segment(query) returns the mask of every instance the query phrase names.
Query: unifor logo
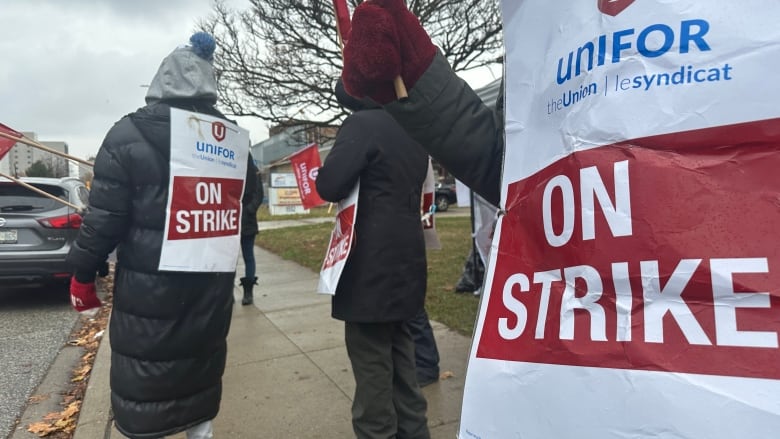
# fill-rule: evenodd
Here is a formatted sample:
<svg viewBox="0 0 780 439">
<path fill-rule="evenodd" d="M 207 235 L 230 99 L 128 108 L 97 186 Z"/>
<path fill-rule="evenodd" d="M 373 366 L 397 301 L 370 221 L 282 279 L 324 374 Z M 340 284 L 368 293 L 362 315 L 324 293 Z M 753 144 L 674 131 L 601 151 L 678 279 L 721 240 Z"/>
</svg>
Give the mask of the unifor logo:
<svg viewBox="0 0 780 439">
<path fill-rule="evenodd" d="M 216 141 L 221 141 L 225 139 L 226 133 L 226 127 L 221 121 L 216 121 L 211 123 L 212 129 L 212 135 Z"/>
<path fill-rule="evenodd" d="M 598 6 L 599 10 L 603 13 L 611 16 L 615 16 L 619 14 L 634 2 L 636 0 L 598 0 Z"/>
</svg>

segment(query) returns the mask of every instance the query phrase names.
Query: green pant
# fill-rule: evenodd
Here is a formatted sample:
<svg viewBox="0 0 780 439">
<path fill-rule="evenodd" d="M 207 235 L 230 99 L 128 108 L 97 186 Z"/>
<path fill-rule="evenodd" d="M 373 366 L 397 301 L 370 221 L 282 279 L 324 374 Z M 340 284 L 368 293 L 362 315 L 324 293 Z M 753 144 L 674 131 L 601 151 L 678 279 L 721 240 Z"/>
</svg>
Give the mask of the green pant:
<svg viewBox="0 0 780 439">
<path fill-rule="evenodd" d="M 404 322 L 381 323 L 357 323 L 345 322 L 345 340 L 356 383 L 356 389 L 352 408 L 353 428 L 358 439 L 430 439 L 426 416 L 427 403 L 417 383 L 415 365 L 414 343 Z"/>
</svg>

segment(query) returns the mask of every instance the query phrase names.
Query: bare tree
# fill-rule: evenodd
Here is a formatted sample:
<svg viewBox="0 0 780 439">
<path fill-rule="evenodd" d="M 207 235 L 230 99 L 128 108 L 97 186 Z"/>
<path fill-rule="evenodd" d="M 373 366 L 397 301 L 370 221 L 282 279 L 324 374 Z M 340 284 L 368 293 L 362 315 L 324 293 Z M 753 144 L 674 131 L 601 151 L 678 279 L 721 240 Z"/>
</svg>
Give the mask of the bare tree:
<svg viewBox="0 0 780 439">
<path fill-rule="evenodd" d="M 342 61 L 336 33 L 333 8 L 331 0 L 249 0 L 251 6 L 246 10 L 231 9 L 220 1 L 216 0 L 211 15 L 198 26 L 216 37 L 218 50 L 214 62 L 219 76 L 220 104 L 227 113 L 238 116 L 254 116 L 275 124 L 285 124 L 296 119 L 315 119 L 319 125 L 331 124 L 346 115 L 333 97 L 333 86 L 341 71 Z M 408 5 L 456 71 L 464 71 L 502 62 L 501 23 L 497 0 L 409 0 Z M 351 10 L 364 0 L 349 0 Z"/>
</svg>

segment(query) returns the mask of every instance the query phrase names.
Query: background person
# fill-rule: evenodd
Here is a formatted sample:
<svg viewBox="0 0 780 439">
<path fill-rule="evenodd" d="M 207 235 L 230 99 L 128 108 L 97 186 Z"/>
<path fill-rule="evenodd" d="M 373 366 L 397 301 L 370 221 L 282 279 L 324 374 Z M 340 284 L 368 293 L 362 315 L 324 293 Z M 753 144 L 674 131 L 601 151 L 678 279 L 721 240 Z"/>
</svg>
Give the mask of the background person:
<svg viewBox="0 0 780 439">
<path fill-rule="evenodd" d="M 414 318 L 406 321 L 415 346 L 415 357 L 416 375 L 419 386 L 424 387 L 438 381 L 440 372 L 439 364 L 440 358 L 434 334 L 426 311 L 423 307 Z"/>
<path fill-rule="evenodd" d="M 335 202 L 347 197 L 356 184 L 360 183 L 353 245 L 332 300 L 332 317 L 345 321 L 345 340 L 356 383 L 352 409 L 353 430 L 359 439 L 389 438 L 426 439 L 430 437 L 426 417 L 427 403 L 417 383 L 414 344 L 406 322 L 423 310 L 426 289 L 427 269 L 424 239 L 420 216 L 420 205 L 422 185 L 427 173 L 428 156 L 386 112 L 346 95 L 340 80 L 336 87 L 336 96 L 344 107 L 354 112 L 343 122 L 331 151 L 319 171 L 316 183 L 318 193 L 325 200 Z"/>
<path fill-rule="evenodd" d="M 255 183 L 256 187 L 255 191 L 245 191 L 242 201 L 241 238 L 241 252 L 245 267 L 245 276 L 239 279 L 243 290 L 242 305 L 248 305 L 253 303 L 253 286 L 257 285 L 256 268 L 256 263 L 254 255 L 254 247 L 256 238 L 258 233 L 257 212 L 262 203 L 264 196 L 264 192 L 261 177 L 255 167 L 254 172 L 254 178 L 246 182 L 247 185 Z"/>
<path fill-rule="evenodd" d="M 67 259 L 75 269 L 71 284 L 72 303 L 79 312 L 99 305 L 94 286 L 95 272 L 114 248 L 118 247 L 112 312 L 110 322 L 111 364 L 111 402 L 116 428 L 131 439 L 159 438 L 186 430 L 188 439 L 212 438 L 212 421 L 219 411 L 222 389 L 221 381 L 226 361 L 226 339 L 231 322 L 235 273 L 162 272 L 158 270 L 164 237 L 170 174 L 171 132 L 170 112 L 173 107 L 226 119 L 216 108 L 217 86 L 212 63 L 215 42 L 209 34 L 197 33 L 191 37 L 189 45 L 177 48 L 163 60 L 148 90 L 145 106 L 118 121 L 109 131 L 96 157 L 89 210 Z M 255 178 L 250 156 L 247 178 Z M 245 185 L 245 191 L 255 191 L 255 185 Z"/>
</svg>

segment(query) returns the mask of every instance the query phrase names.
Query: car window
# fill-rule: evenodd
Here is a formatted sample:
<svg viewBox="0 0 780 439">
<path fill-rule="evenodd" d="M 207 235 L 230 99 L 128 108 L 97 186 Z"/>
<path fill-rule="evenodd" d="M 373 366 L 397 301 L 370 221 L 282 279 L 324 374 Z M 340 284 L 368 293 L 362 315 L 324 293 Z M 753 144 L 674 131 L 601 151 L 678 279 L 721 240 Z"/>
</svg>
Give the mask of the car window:
<svg viewBox="0 0 780 439">
<path fill-rule="evenodd" d="M 0 186 L 0 212 L 22 212 L 26 211 L 43 212 L 57 209 L 63 205 L 56 201 L 44 196 L 16 183 L 2 183 Z M 63 188 L 55 185 L 37 184 L 31 185 L 63 200 L 67 200 L 67 191 Z"/>
</svg>

